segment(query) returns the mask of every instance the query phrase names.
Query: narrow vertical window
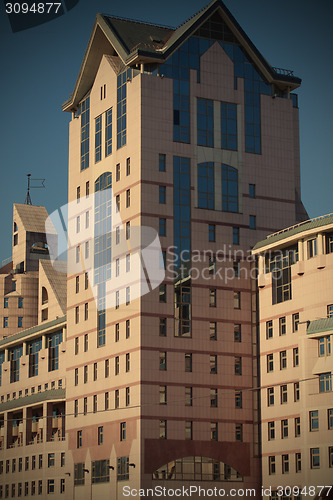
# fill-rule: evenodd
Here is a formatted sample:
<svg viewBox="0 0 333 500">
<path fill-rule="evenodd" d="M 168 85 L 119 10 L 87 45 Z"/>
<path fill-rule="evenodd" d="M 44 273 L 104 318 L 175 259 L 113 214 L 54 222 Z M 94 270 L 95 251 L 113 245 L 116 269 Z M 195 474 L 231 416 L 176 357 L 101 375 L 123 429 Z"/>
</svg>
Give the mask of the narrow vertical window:
<svg viewBox="0 0 333 500">
<path fill-rule="evenodd" d="M 78 114 L 81 115 L 81 170 L 86 170 L 89 166 L 89 138 L 90 116 L 90 98 L 89 96 L 79 104 L 78 110 Z"/>
<path fill-rule="evenodd" d="M 99 162 L 101 160 L 102 136 L 102 115 L 99 115 L 99 116 L 95 118 L 95 163 Z"/>
</svg>

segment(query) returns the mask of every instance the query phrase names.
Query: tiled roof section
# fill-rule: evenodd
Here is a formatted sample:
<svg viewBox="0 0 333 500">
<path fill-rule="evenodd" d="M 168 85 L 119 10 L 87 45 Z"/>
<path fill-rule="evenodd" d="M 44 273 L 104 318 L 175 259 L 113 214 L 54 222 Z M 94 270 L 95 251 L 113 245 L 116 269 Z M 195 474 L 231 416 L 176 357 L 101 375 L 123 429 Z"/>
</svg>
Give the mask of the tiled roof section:
<svg viewBox="0 0 333 500">
<path fill-rule="evenodd" d="M 266 239 L 259 242 L 254 246 L 253 251 L 258 249 L 272 244 L 283 240 L 292 236 L 303 232 L 308 230 L 317 228 L 332 224 L 333 224 L 333 214 L 330 214 L 309 220 L 282 230 L 278 232 L 268 236 Z"/>
<path fill-rule="evenodd" d="M 307 334 L 311 334 L 325 332 L 332 331 L 333 329 L 333 317 L 329 317 L 331 318 L 324 318 L 316 320 L 309 322 L 309 324 L 307 328 Z"/>
<path fill-rule="evenodd" d="M 29 232 L 45 233 L 45 222 L 48 217 L 48 213 L 45 207 L 32 205 L 20 204 L 15 203 L 14 206 L 21 221 L 25 230 Z M 50 227 L 47 232 L 55 233 L 55 230 Z"/>
<path fill-rule="evenodd" d="M 61 308 L 63 314 L 66 314 L 67 300 L 67 267 L 65 262 L 56 262 L 56 269 L 49 260 L 40 260 L 40 265 L 44 271 L 46 276 L 53 291 L 56 297 Z"/>
<path fill-rule="evenodd" d="M 47 322 L 43 322 L 42 324 L 35 326 L 23 331 L 7 337 L 0 340 L 0 347 L 4 346 L 7 344 L 14 342 L 19 341 L 36 333 L 43 332 L 44 330 L 48 330 L 58 326 L 66 322 L 66 316 Z"/>
<path fill-rule="evenodd" d="M 149 51 L 154 52 L 162 47 L 170 37 L 174 31 L 172 28 L 163 27 L 144 23 L 142 22 L 118 18 L 106 16 L 103 16 L 111 30 L 115 33 L 127 52 L 129 53 L 139 48 Z"/>
<path fill-rule="evenodd" d="M 1 412 L 18 408 L 25 406 L 34 404 L 45 401 L 62 400 L 66 398 L 66 390 L 64 388 L 60 389 L 49 390 L 20 398 L 8 401 L 0 404 L 0 412 Z"/>
</svg>

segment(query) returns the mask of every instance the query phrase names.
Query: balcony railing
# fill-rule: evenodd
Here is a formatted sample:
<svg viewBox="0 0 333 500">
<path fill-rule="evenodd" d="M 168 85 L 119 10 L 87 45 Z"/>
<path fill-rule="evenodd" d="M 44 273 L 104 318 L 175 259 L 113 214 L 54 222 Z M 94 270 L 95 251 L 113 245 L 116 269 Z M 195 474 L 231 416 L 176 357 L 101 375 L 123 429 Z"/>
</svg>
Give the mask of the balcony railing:
<svg viewBox="0 0 333 500">
<path fill-rule="evenodd" d="M 294 76 L 294 74 L 293 70 L 285 69 L 281 68 L 273 67 L 273 70 L 277 73 L 281 75 L 288 76 Z"/>
</svg>

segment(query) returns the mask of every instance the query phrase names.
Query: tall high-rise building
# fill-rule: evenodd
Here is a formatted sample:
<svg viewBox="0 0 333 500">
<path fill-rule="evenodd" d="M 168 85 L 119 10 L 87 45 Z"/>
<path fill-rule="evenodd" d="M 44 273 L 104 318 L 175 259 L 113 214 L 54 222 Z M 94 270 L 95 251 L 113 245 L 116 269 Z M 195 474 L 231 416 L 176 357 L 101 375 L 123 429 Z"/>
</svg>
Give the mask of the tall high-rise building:
<svg viewBox="0 0 333 500">
<path fill-rule="evenodd" d="M 37 298 L 33 321 L 0 342 L 0 357 L 7 382 L 1 385 L 0 422 L 3 465 L 11 476 L 0 474 L 0 495 L 17 497 L 22 488 L 32 497 L 40 481 L 41 495 L 53 493 L 78 500 L 126 497 L 123 487 L 142 488 L 192 486 L 247 489 L 260 487 L 260 424 L 258 388 L 258 318 L 255 263 L 251 260 L 251 248 L 269 233 L 304 220 L 306 213 L 300 199 L 299 142 L 297 95 L 292 93 L 302 82 L 289 71 L 273 68 L 262 56 L 221 1 L 214 1 L 176 29 L 98 14 L 74 90 L 62 109 L 72 113 L 69 137 L 68 267 L 63 275 L 46 260 L 35 266 Z M 39 477 L 28 466 L 39 455 L 50 455 L 50 467 Z M 52 218 L 58 232 L 60 252 L 64 250 L 63 236 L 65 209 Z M 20 370 L 14 382 L 8 373 L 17 373 L 17 359 L 10 365 L 9 351 L 18 348 Z M 44 370 L 28 371 L 36 356 Z M 27 471 L 17 471 L 18 459 L 28 463 Z M 67 304 L 64 309 L 64 281 L 67 277 Z M 45 233 L 38 248 L 46 254 Z M 18 255 L 13 268 L 25 260 Z M 0 275 L 9 275 L 11 264 Z M 37 339 L 41 344 L 29 347 Z"/>
<path fill-rule="evenodd" d="M 332 498 L 333 444 L 332 340 L 333 326 L 333 282 L 332 278 L 333 250 L 333 214 L 296 225 L 271 235 L 255 245 L 254 252 L 259 261 L 259 274 L 258 279 L 259 293 L 260 330 L 262 469 L 263 488 L 272 488 L 271 499 L 278 499 L 283 489 L 285 496 L 292 495 L 296 498 Z"/>
<path fill-rule="evenodd" d="M 89 484 L 108 494 L 128 484 L 135 488 L 179 484 L 187 480 L 194 484 L 255 487 L 260 484 L 258 394 L 250 389 L 258 385 L 256 284 L 250 277 L 249 249 L 266 234 L 305 219 L 306 215 L 300 199 L 299 141 L 297 96 L 292 93 L 301 83 L 290 71 L 273 68 L 260 54 L 222 2 L 215 0 L 176 29 L 98 14 L 73 93 L 62 109 L 71 113 L 69 153 L 69 202 L 76 207 L 69 222 L 74 232 L 72 249 L 77 263 L 82 263 L 82 271 L 68 273 L 67 421 L 68 443 L 75 484 Z M 134 297 L 135 279 L 131 285 L 117 284 L 118 273 L 133 272 L 135 245 L 131 240 L 132 230 L 153 227 L 159 235 L 167 269 L 163 282 L 149 293 Z M 93 227 L 93 238 L 76 236 L 86 229 L 86 218 Z M 75 486 L 77 499 L 84 497 L 83 490 Z M 117 245 L 123 245 L 123 252 L 117 252 Z"/>
</svg>

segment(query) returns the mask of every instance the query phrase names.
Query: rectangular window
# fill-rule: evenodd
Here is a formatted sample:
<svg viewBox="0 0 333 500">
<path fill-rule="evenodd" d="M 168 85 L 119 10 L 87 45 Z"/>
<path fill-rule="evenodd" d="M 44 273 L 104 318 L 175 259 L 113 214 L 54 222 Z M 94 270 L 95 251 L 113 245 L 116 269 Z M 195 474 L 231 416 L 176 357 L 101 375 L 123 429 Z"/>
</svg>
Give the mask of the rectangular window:
<svg viewBox="0 0 333 500">
<path fill-rule="evenodd" d="M 126 372 L 129 372 L 130 370 L 130 355 L 131 354 L 127 353 L 125 359 Z"/>
<path fill-rule="evenodd" d="M 286 369 L 287 367 L 287 354 L 285 350 L 280 352 L 280 370 Z"/>
<path fill-rule="evenodd" d="M 77 355 L 79 351 L 79 339 L 77 336 L 75 339 L 75 355 Z"/>
<path fill-rule="evenodd" d="M 119 340 L 119 335 L 120 327 L 119 323 L 116 323 L 115 326 L 115 342 L 118 342 Z"/>
<path fill-rule="evenodd" d="M 109 392 L 105 392 L 104 397 L 104 406 L 106 411 L 109 410 Z"/>
<path fill-rule="evenodd" d="M 167 301 L 166 292 L 166 284 L 163 284 L 159 286 L 159 302 L 164 303 L 168 302 Z"/>
<path fill-rule="evenodd" d="M 185 372 L 192 372 L 192 353 L 186 353 L 185 356 Z"/>
<path fill-rule="evenodd" d="M 217 340 L 217 323 L 215 322 L 210 322 L 209 325 L 209 336 L 210 340 Z"/>
<path fill-rule="evenodd" d="M 120 425 L 120 441 L 125 441 L 126 439 L 126 422 L 121 422 Z"/>
<path fill-rule="evenodd" d="M 119 457 L 121 458 L 117 458 L 117 479 L 118 481 L 129 480 L 129 457 Z"/>
<path fill-rule="evenodd" d="M 105 157 L 109 156 L 112 152 L 112 107 L 105 112 Z"/>
<path fill-rule="evenodd" d="M 75 377 L 74 385 L 77 386 L 78 384 L 78 368 L 75 368 L 75 375 L 74 379 Z"/>
<path fill-rule="evenodd" d="M 331 430 L 333 429 L 333 409 L 329 409 L 327 410 L 328 418 L 328 429 Z"/>
<path fill-rule="evenodd" d="M 226 212 L 231 212 L 236 213 L 239 211 L 238 194 L 238 172 L 235 168 L 225 164 L 222 164 L 222 210 Z"/>
<path fill-rule="evenodd" d="M 90 117 L 90 97 L 85 98 L 79 105 L 77 114 L 82 116 L 81 117 L 81 171 L 87 169 L 89 166 L 89 139 Z"/>
<path fill-rule="evenodd" d="M 79 306 L 76 306 L 75 309 L 75 323 L 78 324 L 79 322 Z"/>
<path fill-rule="evenodd" d="M 318 431 L 319 429 L 319 415 L 318 410 L 314 410 L 309 412 L 309 429 L 311 432 L 314 431 Z"/>
<path fill-rule="evenodd" d="M 126 240 L 129 240 L 130 238 L 130 221 L 126 222 Z"/>
<path fill-rule="evenodd" d="M 210 390 L 210 406 L 213 407 L 218 407 L 218 390 L 214 388 L 213 388 L 211 389 Z"/>
<path fill-rule="evenodd" d="M 294 383 L 294 401 L 296 402 L 300 400 L 300 389 L 299 382 L 295 382 L 297 383 Z"/>
<path fill-rule="evenodd" d="M 117 149 L 119 149 L 126 144 L 127 140 L 127 115 L 126 111 L 127 99 L 127 81 L 130 81 L 132 78 L 132 69 L 128 69 L 123 72 L 117 76 Z"/>
<path fill-rule="evenodd" d="M 86 197 L 90 196 L 89 195 L 90 189 L 89 187 L 90 185 L 88 180 L 86 183 Z"/>
<path fill-rule="evenodd" d="M 130 207 L 130 197 L 131 199 L 130 193 L 130 189 L 127 189 L 126 192 L 126 208 Z"/>
<path fill-rule="evenodd" d="M 301 472 L 302 468 L 302 464 L 301 453 L 296 453 L 295 456 L 295 465 L 296 473 L 297 473 Z"/>
<path fill-rule="evenodd" d="M 311 448 L 310 451 L 310 461 L 311 469 L 321 468 L 320 467 L 320 452 L 319 448 Z"/>
<path fill-rule="evenodd" d="M 312 239 L 307 242 L 308 254 L 308 258 L 311 258 L 317 255 L 317 239 L 315 238 L 313 239 Z"/>
<path fill-rule="evenodd" d="M 84 320 L 87 321 L 88 319 L 89 310 L 88 307 L 88 303 L 85 303 L 84 306 Z"/>
<path fill-rule="evenodd" d="M 47 493 L 49 494 L 53 494 L 55 491 L 55 480 L 53 479 L 49 479 L 47 483 Z"/>
<path fill-rule="evenodd" d="M 240 391 L 236 391 L 235 394 L 235 408 L 242 408 L 242 392 Z"/>
<path fill-rule="evenodd" d="M 286 334 L 286 317 L 283 317 L 279 318 L 279 335 L 281 336 Z"/>
<path fill-rule="evenodd" d="M 119 390 L 117 390 L 119 389 L 115 390 L 115 409 L 118 409 L 119 407 Z"/>
<path fill-rule="evenodd" d="M 215 242 L 216 240 L 216 228 L 215 224 L 209 224 L 208 229 L 209 242 Z"/>
<path fill-rule="evenodd" d="M 281 422 L 281 438 L 283 439 L 288 438 L 288 419 L 282 419 Z"/>
<path fill-rule="evenodd" d="M 185 387 L 185 406 L 192 406 L 192 387 Z"/>
<path fill-rule="evenodd" d="M 239 227 L 233 227 L 233 244 L 235 245 L 239 245 L 240 241 L 240 232 Z"/>
<path fill-rule="evenodd" d="M 293 333 L 297 332 L 298 331 L 299 319 L 299 313 L 294 313 L 292 316 L 292 325 Z"/>
<path fill-rule="evenodd" d="M 298 348 L 293 348 L 293 366 L 295 367 L 299 366 L 299 352 Z"/>
<path fill-rule="evenodd" d="M 268 421 L 268 440 L 274 440 L 275 438 L 275 423 L 274 421 L 270 421 L 269 423 Z"/>
<path fill-rule="evenodd" d="M 159 203 L 162 204 L 166 204 L 166 186 L 159 186 Z"/>
<path fill-rule="evenodd" d="M 126 387 L 125 394 L 125 402 L 126 406 L 129 406 L 130 404 L 130 387 Z"/>
<path fill-rule="evenodd" d="M 242 340 L 241 328 L 241 324 L 234 324 L 234 342 L 241 342 Z"/>
<path fill-rule="evenodd" d="M 191 421 L 185 421 L 185 440 L 193 440 L 193 422 Z"/>
<path fill-rule="evenodd" d="M 159 370 L 162 371 L 166 371 L 167 367 L 167 353 L 165 352 L 160 352 L 159 355 Z"/>
<path fill-rule="evenodd" d="M 267 405 L 270 406 L 274 406 L 274 387 L 271 387 L 267 389 Z"/>
<path fill-rule="evenodd" d="M 18 299 L 18 308 L 23 308 L 23 299 L 24 298 L 20 297 Z"/>
<path fill-rule="evenodd" d="M 78 430 L 77 433 L 77 448 L 81 448 L 82 446 L 82 430 Z"/>
<path fill-rule="evenodd" d="M 320 374 L 319 379 L 319 392 L 322 393 L 327 392 L 331 392 L 332 390 L 332 376 L 330 372 L 326 373 L 324 373 Z"/>
<path fill-rule="evenodd" d="M 274 363 L 273 354 L 269 354 L 266 356 L 267 364 L 267 373 L 269 373 L 273 371 L 274 369 Z"/>
<path fill-rule="evenodd" d="M 237 105 L 229 103 L 221 102 L 221 143 L 222 149 L 234 150 L 235 152 L 237 149 Z"/>
<path fill-rule="evenodd" d="M 240 357 L 235 357 L 234 364 L 235 375 L 242 375 L 242 358 Z"/>
<path fill-rule="evenodd" d="M 129 176 L 131 171 L 131 167 L 130 158 L 127 158 L 126 161 L 126 176 Z"/>
<path fill-rule="evenodd" d="M 115 375 L 117 376 L 119 373 L 119 356 L 116 356 L 115 359 Z"/>
<path fill-rule="evenodd" d="M 98 429 L 98 445 L 103 445 L 104 434 L 104 430 L 103 426 L 99 426 Z"/>
<path fill-rule="evenodd" d="M 242 442 L 243 440 L 243 425 L 241 424 L 236 424 L 235 427 L 235 440 L 238 441 Z"/>
<path fill-rule="evenodd" d="M 271 320 L 266 322 L 266 339 L 268 339 L 273 338 L 273 321 Z"/>
<path fill-rule="evenodd" d="M 120 194 L 116 195 L 116 212 L 119 212 L 120 210 L 120 195 L 118 195 Z"/>
<path fill-rule="evenodd" d="M 87 352 L 88 350 L 88 334 L 85 334 L 84 337 L 84 352 Z"/>
<path fill-rule="evenodd" d="M 167 335 L 167 318 L 159 318 L 159 336 L 164 337 L 168 336 Z"/>
<path fill-rule="evenodd" d="M 110 471 L 109 460 L 103 460 L 91 461 L 92 471 L 92 484 L 109 482 L 110 480 Z"/>
<path fill-rule="evenodd" d="M 77 189 L 77 194 L 76 199 L 77 197 L 77 203 L 81 202 L 80 201 L 80 186 L 78 186 Z"/>
<path fill-rule="evenodd" d="M 88 381 L 88 367 L 86 364 L 84 367 L 84 383 L 87 383 Z"/>
<path fill-rule="evenodd" d="M 198 164 L 197 169 L 198 200 L 198 208 L 214 210 L 215 205 L 214 200 L 214 194 L 215 190 L 214 181 L 214 162 L 207 162 L 205 163 Z"/>
<path fill-rule="evenodd" d="M 55 453 L 49 453 L 48 456 L 48 467 L 54 467 L 55 465 Z"/>
<path fill-rule="evenodd" d="M 89 289 L 88 288 L 89 282 L 88 277 L 88 273 L 85 273 L 85 290 Z"/>
<path fill-rule="evenodd" d="M 197 143 L 201 146 L 214 147 L 214 108 L 212 100 L 197 98 Z"/>
<path fill-rule="evenodd" d="M 289 455 L 287 454 L 283 454 L 282 457 L 282 474 L 290 473 L 289 472 Z"/>
<path fill-rule="evenodd" d="M 210 355 L 210 373 L 213 374 L 217 374 L 217 355 Z"/>
<path fill-rule="evenodd" d="M 268 457 L 269 475 L 272 475 L 276 473 L 276 467 L 275 460 L 275 456 L 270 456 Z"/>
<path fill-rule="evenodd" d="M 109 359 L 106 359 L 105 362 L 105 378 L 108 378 L 110 373 L 109 364 L 110 366 L 109 361 Z"/>
<path fill-rule="evenodd" d="M 249 197 L 252 198 L 256 198 L 256 191 L 255 187 L 256 188 L 255 184 L 249 184 Z"/>
<path fill-rule="evenodd" d="M 159 236 L 166 236 L 166 219 L 164 218 L 159 218 Z"/>
<path fill-rule="evenodd" d="M 241 309 L 241 292 L 237 291 L 234 291 L 234 309 Z"/>
<path fill-rule="evenodd" d="M 333 304 L 329 304 L 327 307 L 327 317 L 329 318 L 333 317 Z"/>
<path fill-rule="evenodd" d="M 126 339 L 130 338 L 130 320 L 126 320 L 125 329 L 125 335 Z"/>
<path fill-rule="evenodd" d="M 285 384 L 280 386 L 280 400 L 281 404 L 286 404 L 287 402 L 288 393 L 287 392 L 287 385 Z"/>
<path fill-rule="evenodd" d="M 94 363 L 93 377 L 94 381 L 96 381 L 98 377 L 98 364 L 96 363 Z"/>
<path fill-rule="evenodd" d="M 301 430 L 300 417 L 296 417 L 295 420 L 295 437 L 300 437 L 301 433 Z"/>
<path fill-rule="evenodd" d="M 159 431 L 159 438 L 162 439 L 167 439 L 167 421 L 165 420 L 160 420 Z"/>
<path fill-rule="evenodd" d="M 319 357 L 323 357 L 330 356 L 331 354 L 331 336 L 326 336 L 318 339 L 319 355 Z"/>
<path fill-rule="evenodd" d="M 161 172 L 165 172 L 166 170 L 166 155 L 164 154 L 159 154 L 159 171 Z"/>
<path fill-rule="evenodd" d="M 254 215 L 250 215 L 249 218 L 249 228 L 252 229 L 256 229 L 256 216 Z"/>
<path fill-rule="evenodd" d="M 102 138 L 102 115 L 99 115 L 99 116 L 95 118 L 95 163 L 99 162 L 101 159 Z"/>
<path fill-rule="evenodd" d="M 209 306 L 212 307 L 216 307 L 216 303 L 217 299 L 216 294 L 217 296 L 217 290 L 215 289 L 210 289 L 209 292 Z"/>
<path fill-rule="evenodd" d="M 333 468 L 333 446 L 329 446 L 328 450 L 329 456 L 329 467 L 332 468 Z"/>
<path fill-rule="evenodd" d="M 159 400 L 160 404 L 167 404 L 167 387 L 165 386 L 160 386 L 159 389 Z"/>
<path fill-rule="evenodd" d="M 78 400 L 74 400 L 74 417 L 77 417 L 78 415 Z"/>
<path fill-rule="evenodd" d="M 98 410 L 98 402 L 97 395 L 94 395 L 93 398 L 93 413 L 96 413 Z"/>
</svg>

